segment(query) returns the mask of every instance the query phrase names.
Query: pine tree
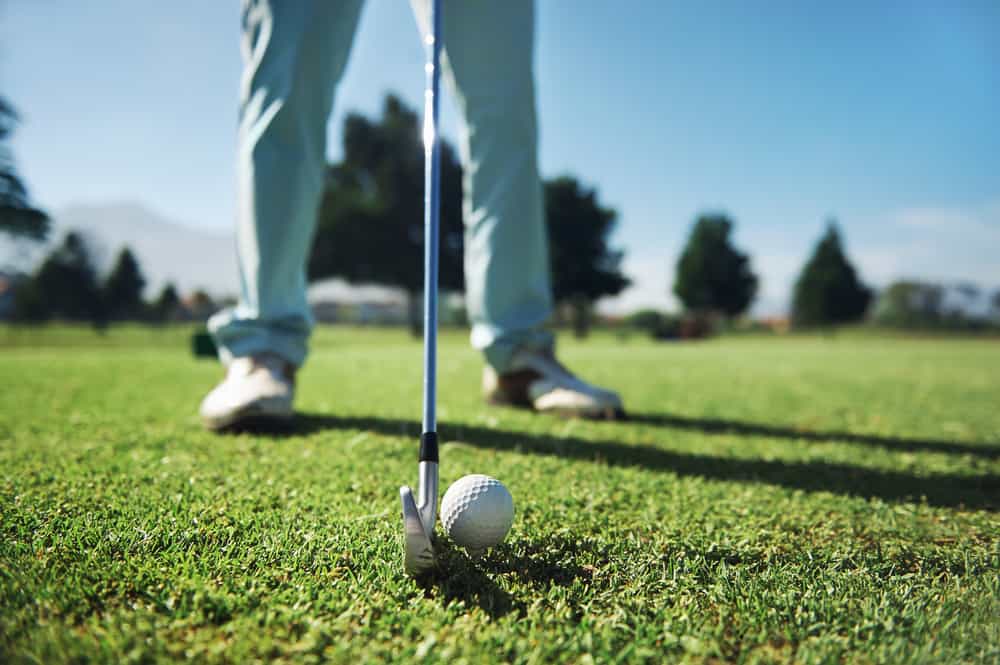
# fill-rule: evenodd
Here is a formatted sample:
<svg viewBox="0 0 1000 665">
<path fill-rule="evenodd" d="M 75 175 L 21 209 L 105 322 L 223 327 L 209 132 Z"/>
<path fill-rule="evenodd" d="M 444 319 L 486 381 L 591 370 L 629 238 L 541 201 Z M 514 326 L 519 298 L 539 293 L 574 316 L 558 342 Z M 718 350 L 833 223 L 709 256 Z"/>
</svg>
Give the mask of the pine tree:
<svg viewBox="0 0 1000 665">
<path fill-rule="evenodd" d="M 43 320 L 54 318 L 70 321 L 89 321 L 99 328 L 103 328 L 107 321 L 106 310 L 94 265 L 88 248 L 79 232 L 69 232 L 62 243 L 45 259 L 35 274 L 18 294 L 15 317 L 19 320 Z"/>
<path fill-rule="evenodd" d="M 174 315 L 180 305 L 180 298 L 173 283 L 167 283 L 163 288 L 154 302 L 152 306 L 152 315 L 156 321 L 163 322 L 169 321 Z"/>
<path fill-rule="evenodd" d="M 142 294 L 146 283 L 137 260 L 129 248 L 125 247 L 120 252 L 114 266 L 105 283 L 104 293 L 109 315 L 115 320 L 138 320 L 144 318 L 144 312 L 145 306 L 142 298 Z"/>
<path fill-rule="evenodd" d="M 759 278 L 752 272 L 749 257 L 734 247 L 730 240 L 733 224 L 729 218 L 723 215 L 701 215 L 696 221 L 686 246 L 677 264 L 674 292 L 689 311 L 704 313 L 713 312 L 733 316 L 743 313 L 751 304 L 756 294 Z"/>
<path fill-rule="evenodd" d="M 794 324 L 800 326 L 818 326 L 845 323 L 859 320 L 865 315 L 873 293 L 860 280 L 855 269 L 845 254 L 841 237 L 835 221 L 831 219 L 826 231 L 819 241 L 797 280 L 794 288 L 792 315 Z"/>
</svg>

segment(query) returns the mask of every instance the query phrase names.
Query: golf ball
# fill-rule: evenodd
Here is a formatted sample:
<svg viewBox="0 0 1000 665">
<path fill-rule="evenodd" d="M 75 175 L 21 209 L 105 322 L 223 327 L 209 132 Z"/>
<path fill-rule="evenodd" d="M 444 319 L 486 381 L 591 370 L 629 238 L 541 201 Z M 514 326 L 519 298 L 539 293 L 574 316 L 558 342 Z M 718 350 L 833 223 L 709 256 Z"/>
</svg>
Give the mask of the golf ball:
<svg viewBox="0 0 1000 665">
<path fill-rule="evenodd" d="M 465 475 L 453 483 L 446 492 L 441 503 L 441 521 L 445 531 L 455 543 L 474 552 L 478 552 L 498 544 L 504 539 L 513 522 L 514 508 L 512 496 L 505 486 L 497 479 L 481 474 Z"/>
</svg>

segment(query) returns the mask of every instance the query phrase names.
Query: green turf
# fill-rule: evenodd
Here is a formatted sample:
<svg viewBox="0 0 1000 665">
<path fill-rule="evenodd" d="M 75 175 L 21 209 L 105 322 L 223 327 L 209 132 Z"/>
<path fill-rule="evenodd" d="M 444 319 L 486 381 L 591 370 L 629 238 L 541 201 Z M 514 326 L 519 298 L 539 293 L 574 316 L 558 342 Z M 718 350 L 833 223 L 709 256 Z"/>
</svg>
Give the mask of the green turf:
<svg viewBox="0 0 1000 665">
<path fill-rule="evenodd" d="M 661 344 L 606 336 L 561 346 L 563 360 L 593 380 L 620 388 L 634 417 L 627 423 L 584 423 L 484 407 L 478 395 L 479 361 L 457 332 L 444 335 L 441 352 L 442 488 L 465 473 L 485 471 L 507 482 L 518 514 L 507 542 L 478 565 L 447 549 L 438 575 L 420 584 L 402 576 L 398 485 L 414 482 L 421 382 L 419 345 L 396 331 L 323 330 L 300 382 L 300 426 L 286 436 L 213 436 L 201 430 L 195 413 L 200 397 L 220 374 L 215 364 L 190 358 L 186 334 L 132 330 L 97 339 L 90 332 L 9 333 L 0 361 L 0 662 L 153 662 L 184 658 L 210 662 L 357 662 L 383 659 L 461 662 L 999 662 L 1000 646 L 1000 348 L 998 342 L 831 338 L 726 339 L 694 344 Z"/>
</svg>

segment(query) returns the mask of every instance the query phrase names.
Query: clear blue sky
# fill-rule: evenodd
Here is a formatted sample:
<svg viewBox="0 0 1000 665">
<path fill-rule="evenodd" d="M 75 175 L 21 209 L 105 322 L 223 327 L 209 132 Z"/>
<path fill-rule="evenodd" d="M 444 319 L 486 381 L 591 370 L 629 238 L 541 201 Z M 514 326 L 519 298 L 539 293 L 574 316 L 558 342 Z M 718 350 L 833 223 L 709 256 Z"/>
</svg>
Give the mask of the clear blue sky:
<svg viewBox="0 0 1000 665">
<path fill-rule="evenodd" d="M 598 188 L 603 201 L 621 212 L 616 242 L 628 251 L 627 270 L 638 282 L 615 306 L 671 305 L 667 292 L 674 262 L 695 215 L 705 209 L 728 211 L 737 221 L 737 242 L 750 252 L 764 282 L 758 312 L 779 312 L 787 303 L 789 286 L 830 214 L 838 217 L 864 278 L 877 285 L 900 275 L 971 281 L 1000 288 L 1000 3 L 994 1 L 880 2 L 714 2 L 539 0 L 536 68 L 541 122 L 541 164 L 546 175 L 570 172 Z M 9 0 L 0 11 L 0 89 L 25 116 L 14 145 L 21 169 L 39 203 L 53 211 L 76 202 L 138 201 L 182 223 L 210 228 L 230 227 L 234 208 L 233 154 L 239 62 L 237 1 Z M 396 91 L 419 108 L 423 57 L 409 5 L 404 0 L 369 0 L 331 122 L 330 158 L 338 157 L 342 117 L 348 109 L 376 113 L 386 90 Z M 444 122 L 453 134 L 456 118 L 449 107 Z"/>
</svg>

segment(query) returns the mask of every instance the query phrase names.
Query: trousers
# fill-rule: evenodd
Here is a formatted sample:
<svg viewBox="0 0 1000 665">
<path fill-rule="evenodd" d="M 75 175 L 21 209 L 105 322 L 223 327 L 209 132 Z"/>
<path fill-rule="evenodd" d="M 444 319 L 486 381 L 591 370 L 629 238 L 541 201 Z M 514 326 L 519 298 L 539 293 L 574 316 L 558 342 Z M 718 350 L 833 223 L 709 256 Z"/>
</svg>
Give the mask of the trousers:
<svg viewBox="0 0 1000 665">
<path fill-rule="evenodd" d="M 305 268 L 313 237 L 326 166 L 326 128 L 338 82 L 344 71 L 364 0 L 244 0 L 242 11 L 242 69 L 237 151 L 237 249 L 241 293 L 235 306 L 217 313 L 208 321 L 223 360 L 267 352 L 277 354 L 298 367 L 305 362 L 313 319 L 307 300 Z M 542 188 L 538 169 L 536 104 L 533 73 L 534 9 L 532 0 L 443 0 L 442 77 L 457 104 L 461 120 L 458 139 L 464 173 L 463 190 L 466 301 L 473 347 L 482 351 L 487 362 L 500 372 L 507 369 L 514 350 L 521 347 L 546 348 L 554 342 L 543 326 L 553 308 Z M 428 31 L 429 0 L 411 0 L 420 31 Z"/>
</svg>

